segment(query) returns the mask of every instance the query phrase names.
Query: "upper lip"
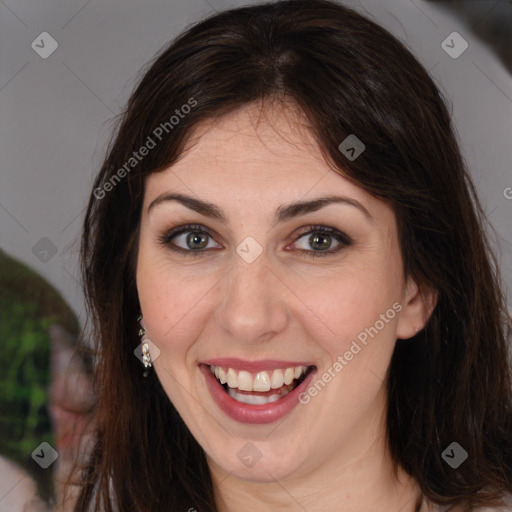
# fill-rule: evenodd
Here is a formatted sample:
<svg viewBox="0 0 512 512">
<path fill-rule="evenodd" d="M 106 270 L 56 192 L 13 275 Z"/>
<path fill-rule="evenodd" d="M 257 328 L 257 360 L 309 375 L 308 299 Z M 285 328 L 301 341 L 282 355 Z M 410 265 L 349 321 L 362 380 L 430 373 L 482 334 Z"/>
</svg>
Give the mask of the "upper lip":
<svg viewBox="0 0 512 512">
<path fill-rule="evenodd" d="M 244 370 L 250 372 L 279 369 L 285 369 L 290 367 L 303 366 L 309 367 L 313 365 L 310 362 L 298 361 L 270 360 L 270 359 L 255 361 L 244 360 L 237 358 L 227 358 L 218 358 L 201 361 L 201 363 L 207 365 L 231 368 L 235 370 Z"/>
</svg>

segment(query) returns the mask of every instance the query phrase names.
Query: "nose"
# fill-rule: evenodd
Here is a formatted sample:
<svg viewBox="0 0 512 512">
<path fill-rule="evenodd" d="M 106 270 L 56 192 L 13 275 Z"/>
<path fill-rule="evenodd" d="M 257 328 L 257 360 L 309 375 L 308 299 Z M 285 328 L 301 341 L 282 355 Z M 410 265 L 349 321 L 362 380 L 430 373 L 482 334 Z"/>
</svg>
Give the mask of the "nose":
<svg viewBox="0 0 512 512">
<path fill-rule="evenodd" d="M 222 298 L 214 313 L 220 329 L 224 330 L 224 335 L 238 343 L 252 344 L 268 340 L 284 330 L 289 319 L 286 297 L 292 295 L 290 291 L 274 270 L 268 264 L 264 251 L 257 259 L 249 263 L 234 252 L 232 265 L 229 271 L 221 283 L 220 297 Z"/>
</svg>

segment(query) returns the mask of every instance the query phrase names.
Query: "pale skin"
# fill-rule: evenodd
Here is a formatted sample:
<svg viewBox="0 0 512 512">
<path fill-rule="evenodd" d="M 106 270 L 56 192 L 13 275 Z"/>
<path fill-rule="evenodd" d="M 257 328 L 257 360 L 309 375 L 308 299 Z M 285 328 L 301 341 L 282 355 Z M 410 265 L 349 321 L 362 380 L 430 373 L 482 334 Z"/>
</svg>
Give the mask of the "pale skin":
<svg viewBox="0 0 512 512">
<path fill-rule="evenodd" d="M 304 121 L 289 108 L 273 106 L 262 113 L 254 103 L 196 131 L 181 159 L 163 172 L 151 174 L 146 180 L 137 265 L 137 287 L 147 335 L 161 351 L 153 366 L 166 392 L 190 430 L 205 451 L 214 484 L 216 503 L 221 512 L 274 510 L 319 512 L 329 510 L 353 512 L 388 511 L 412 512 L 419 490 L 417 483 L 402 470 L 395 477 L 385 444 L 386 374 L 397 338 L 408 339 L 425 325 L 435 302 L 435 294 L 404 275 L 394 212 L 385 204 L 333 170 L 322 156 Z M 249 360 L 275 359 L 312 361 L 321 376 L 348 348 L 357 335 L 374 324 L 396 302 L 403 307 L 307 405 L 300 404 L 280 421 L 261 425 L 239 423 L 226 415 L 211 399 L 197 363 L 214 357 L 236 357 Z M 178 254 L 158 239 L 172 228 L 189 223 L 200 225 L 209 232 L 202 255 Z M 280 206 L 330 195 L 343 196 L 353 204 L 338 203 L 274 224 L 274 214 Z M 165 193 L 182 193 L 214 204 L 228 216 L 227 223 L 200 214 L 175 201 L 162 201 L 148 211 L 149 204 Z M 297 251 L 322 252 L 312 240 L 319 230 L 303 236 L 312 225 L 330 226 L 353 240 L 348 246 L 327 235 L 328 250 L 341 249 L 338 253 L 312 258 Z M 238 255 L 236 247 L 250 235 L 264 251 L 250 264 Z M 249 441 L 263 454 L 257 464 L 249 468 L 236 455 Z M 197 251 L 184 233 L 171 240 L 185 251 Z"/>
</svg>

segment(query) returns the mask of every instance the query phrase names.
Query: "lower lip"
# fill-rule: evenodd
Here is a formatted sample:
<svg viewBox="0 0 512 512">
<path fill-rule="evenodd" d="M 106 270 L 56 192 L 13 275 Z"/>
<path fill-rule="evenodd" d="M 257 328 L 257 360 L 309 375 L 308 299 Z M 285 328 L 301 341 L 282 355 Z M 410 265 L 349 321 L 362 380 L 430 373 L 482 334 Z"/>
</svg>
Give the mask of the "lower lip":
<svg viewBox="0 0 512 512">
<path fill-rule="evenodd" d="M 259 424 L 265 424 L 277 421 L 284 417 L 288 414 L 300 403 L 298 398 L 301 392 L 305 391 L 308 387 L 316 370 L 311 371 L 310 373 L 302 383 L 287 394 L 275 402 L 261 405 L 250 405 L 239 402 L 226 393 L 221 385 L 211 372 L 209 365 L 201 364 L 200 368 L 206 380 L 209 391 L 213 399 L 222 411 L 235 420 L 242 423 Z"/>
</svg>

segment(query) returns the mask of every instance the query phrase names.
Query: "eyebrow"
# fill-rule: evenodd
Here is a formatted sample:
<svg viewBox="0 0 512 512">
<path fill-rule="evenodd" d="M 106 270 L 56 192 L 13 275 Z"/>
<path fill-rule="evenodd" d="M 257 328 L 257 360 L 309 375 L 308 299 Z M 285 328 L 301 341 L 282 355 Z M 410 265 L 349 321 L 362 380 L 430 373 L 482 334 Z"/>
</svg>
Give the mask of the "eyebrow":
<svg viewBox="0 0 512 512">
<path fill-rule="evenodd" d="M 370 222 L 374 220 L 367 208 L 358 201 L 351 198 L 339 196 L 326 196 L 307 201 L 301 201 L 279 206 L 276 211 L 274 221 L 274 225 L 292 218 L 312 212 L 314 212 L 330 204 L 345 204 L 359 209 Z M 156 206 L 165 202 L 172 201 L 177 201 L 186 207 L 203 215 L 215 219 L 227 225 L 229 216 L 215 204 L 201 200 L 179 193 L 163 193 L 151 202 L 147 209 L 148 214 Z"/>
</svg>

